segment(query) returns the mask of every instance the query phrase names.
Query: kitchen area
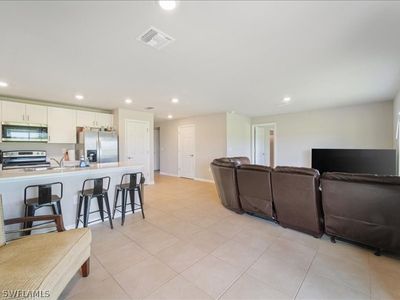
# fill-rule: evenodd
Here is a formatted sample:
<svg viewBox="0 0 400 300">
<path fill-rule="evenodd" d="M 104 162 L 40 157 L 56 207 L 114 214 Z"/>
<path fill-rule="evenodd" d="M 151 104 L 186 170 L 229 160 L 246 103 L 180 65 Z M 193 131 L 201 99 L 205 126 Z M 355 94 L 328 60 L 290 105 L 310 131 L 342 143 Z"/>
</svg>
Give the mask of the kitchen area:
<svg viewBox="0 0 400 300">
<path fill-rule="evenodd" d="M 75 227 L 79 199 L 78 195 L 85 180 L 91 178 L 110 177 L 108 195 L 112 212 L 114 201 L 115 186 L 119 184 L 124 173 L 140 172 L 145 173 L 146 183 L 151 183 L 153 179 L 149 171 L 151 167 L 150 163 L 139 154 L 146 151 L 150 152 L 150 135 L 148 147 L 138 147 L 144 142 L 133 137 L 129 139 L 130 129 L 129 124 L 144 122 L 136 119 L 145 118 L 152 127 L 153 116 L 149 114 L 122 109 L 112 111 L 91 110 L 86 108 L 55 105 L 38 105 L 27 102 L 7 101 L 0 101 L 1 115 L 1 146 L 0 194 L 2 195 L 5 218 L 23 217 L 26 212 L 24 199 L 36 197 L 37 192 L 29 189 L 25 192 L 25 187 L 33 185 L 45 185 L 56 182 L 62 182 L 62 191 L 53 188 L 52 194 L 62 194 L 61 204 L 63 220 L 67 229 Z M 36 215 L 53 214 L 51 205 L 37 210 Z M 99 210 L 101 204 L 91 200 L 91 211 Z M 90 214 L 89 222 L 99 218 L 99 213 Z M 117 210 L 116 217 L 120 216 Z"/>
</svg>

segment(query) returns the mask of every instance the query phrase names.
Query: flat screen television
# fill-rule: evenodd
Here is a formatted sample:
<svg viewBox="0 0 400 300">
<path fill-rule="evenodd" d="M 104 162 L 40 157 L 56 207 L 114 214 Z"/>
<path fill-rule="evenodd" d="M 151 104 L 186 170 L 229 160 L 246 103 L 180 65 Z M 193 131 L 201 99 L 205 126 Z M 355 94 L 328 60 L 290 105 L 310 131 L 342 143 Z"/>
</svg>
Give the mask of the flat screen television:
<svg viewBox="0 0 400 300">
<path fill-rule="evenodd" d="M 319 170 L 321 174 L 325 172 L 336 172 L 361 173 L 383 175 L 396 175 L 396 150 L 392 149 L 381 149 L 377 150 L 369 149 L 312 149 L 312 168 Z"/>
</svg>

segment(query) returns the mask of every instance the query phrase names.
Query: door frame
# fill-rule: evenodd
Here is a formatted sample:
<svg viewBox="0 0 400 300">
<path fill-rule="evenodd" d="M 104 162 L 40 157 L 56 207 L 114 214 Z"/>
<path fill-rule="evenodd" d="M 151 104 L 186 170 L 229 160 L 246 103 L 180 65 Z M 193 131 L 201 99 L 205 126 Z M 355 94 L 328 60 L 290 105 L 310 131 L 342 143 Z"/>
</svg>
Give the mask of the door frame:
<svg viewBox="0 0 400 300">
<path fill-rule="evenodd" d="M 161 139 L 161 128 L 159 127 L 154 127 L 153 132 L 154 132 L 153 136 L 153 140 L 155 136 L 155 132 L 158 131 L 158 150 L 156 154 L 158 157 L 158 169 L 155 169 L 156 165 L 156 159 L 155 155 L 153 161 L 154 159 L 153 167 L 154 171 L 160 171 L 161 167 L 161 153 L 160 149 Z M 153 145 L 153 151 L 155 154 L 156 147 L 155 142 Z"/>
<path fill-rule="evenodd" d="M 181 163 L 182 165 L 181 156 L 181 146 L 180 148 L 181 143 L 180 132 L 181 128 L 192 127 L 193 127 L 194 137 L 193 136 L 194 148 L 193 155 L 194 153 L 193 160 L 194 158 L 193 174 L 194 172 L 193 177 L 184 177 L 194 179 L 196 178 L 196 153 L 195 149 L 196 141 L 196 128 L 195 124 L 187 124 L 183 125 L 179 125 L 177 129 L 178 133 L 178 147 L 177 151 L 178 157 L 178 177 L 182 177 L 181 174 Z"/>
<path fill-rule="evenodd" d="M 128 144 L 127 137 L 128 139 L 127 132 L 127 127 L 129 122 L 134 122 L 139 123 L 146 124 L 148 129 L 147 134 L 147 143 L 146 143 L 148 148 L 147 152 L 146 161 L 147 169 L 149 173 L 148 176 L 149 180 L 151 178 L 150 173 L 151 172 L 155 172 L 151 170 L 150 149 L 151 151 L 150 134 L 150 123 L 149 121 L 130 119 L 125 119 L 124 136 L 124 144 L 125 142 L 123 153 L 125 157 L 124 156 L 124 161 L 130 161 L 128 160 L 127 159 L 127 149 L 126 149 Z"/>
<path fill-rule="evenodd" d="M 270 126 L 273 127 L 274 131 L 274 166 L 276 166 L 277 156 L 277 124 L 272 122 L 270 123 L 264 123 L 256 124 L 252 124 L 251 135 L 251 162 L 254 163 L 255 163 L 255 131 L 256 127 Z"/>
</svg>

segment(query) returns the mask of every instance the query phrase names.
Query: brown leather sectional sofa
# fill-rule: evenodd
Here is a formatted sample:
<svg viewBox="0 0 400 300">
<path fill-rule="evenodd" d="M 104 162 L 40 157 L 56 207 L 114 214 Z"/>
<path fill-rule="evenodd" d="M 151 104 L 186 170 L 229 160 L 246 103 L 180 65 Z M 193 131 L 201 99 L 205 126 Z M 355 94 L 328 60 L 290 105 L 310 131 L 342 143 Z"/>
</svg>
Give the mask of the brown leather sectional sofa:
<svg viewBox="0 0 400 300">
<path fill-rule="evenodd" d="M 339 237 L 373 247 L 379 250 L 387 250 L 400 253 L 400 177 L 396 176 L 381 176 L 357 174 L 339 173 L 324 173 L 321 179 L 321 183 L 324 215 L 325 223 L 325 232 L 332 237 Z"/>
<path fill-rule="evenodd" d="M 277 167 L 272 174 L 273 197 L 277 219 L 282 226 L 290 228 L 307 233 L 316 237 L 321 237 L 323 233 L 323 221 L 321 205 L 321 194 L 319 188 L 319 173 L 316 169 L 292 167 Z"/>
<path fill-rule="evenodd" d="M 307 233 L 315 237 L 320 237 L 325 233 L 331 236 L 333 242 L 336 237 L 367 245 L 376 249 L 400 252 L 400 176 L 382 176 L 340 173 L 324 173 L 320 180 L 319 171 L 308 168 L 286 167 L 271 168 L 263 166 L 249 164 L 249 159 L 241 157 L 239 158 L 226 158 L 216 159 L 211 163 L 211 167 L 220 199 L 224 206 L 238 213 L 248 213 L 273 220 L 283 226 Z"/>
<path fill-rule="evenodd" d="M 244 212 L 239 201 L 238 189 L 236 171 L 236 167 L 242 164 L 249 164 L 250 160 L 246 157 L 234 157 L 232 158 L 225 158 L 215 159 L 211 164 L 211 168 L 216 186 L 218 194 L 222 204 L 227 208 L 241 214 Z"/>
<path fill-rule="evenodd" d="M 239 201 L 243 210 L 248 213 L 252 213 L 264 217 L 272 219 L 274 218 L 272 195 L 271 178 L 272 169 L 268 167 L 263 166 L 246 164 L 238 166 L 237 171 L 237 177 L 239 197 Z"/>
</svg>

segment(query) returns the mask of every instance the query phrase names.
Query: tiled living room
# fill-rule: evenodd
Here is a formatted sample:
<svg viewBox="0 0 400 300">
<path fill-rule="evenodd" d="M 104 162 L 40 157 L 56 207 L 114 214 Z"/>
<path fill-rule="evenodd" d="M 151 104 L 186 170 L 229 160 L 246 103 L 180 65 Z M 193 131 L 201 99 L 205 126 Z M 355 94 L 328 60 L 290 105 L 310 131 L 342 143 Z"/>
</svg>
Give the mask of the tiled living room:
<svg viewBox="0 0 400 300">
<path fill-rule="evenodd" d="M 116 221 L 114 231 L 104 224 L 92 226 L 93 239 L 92 246 L 92 274 L 86 279 L 77 274 L 60 297 L 66 299 L 211 299 L 215 298 L 228 299 L 397 299 L 400 292 L 398 284 L 400 277 L 400 259 L 389 256 L 377 256 L 369 249 L 341 241 L 333 244 L 326 235 L 320 239 L 289 229 L 285 229 L 272 222 L 249 215 L 240 215 L 226 209 L 221 205 L 213 184 L 165 176 L 157 176 L 155 185 L 146 189 L 145 219 L 138 213 L 127 216 L 126 223 L 122 228 Z"/>
<path fill-rule="evenodd" d="M 38 300 L 75 299 L 205 299 L 400 300 L 400 1 L 318 1 L 220 0 L 48 1 L 43 0 L 21 1 L 3 0 L 0 4 L 0 299 Z"/>
</svg>

